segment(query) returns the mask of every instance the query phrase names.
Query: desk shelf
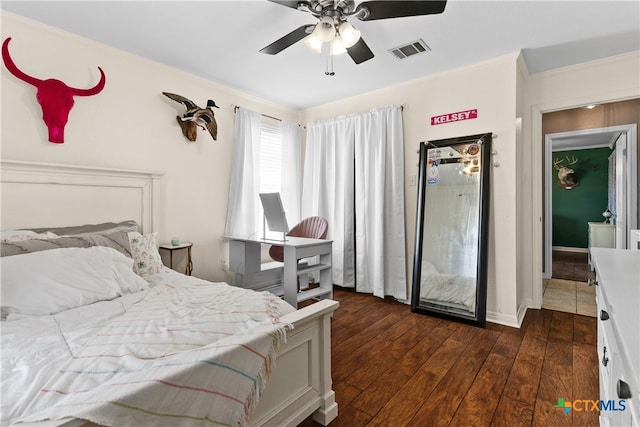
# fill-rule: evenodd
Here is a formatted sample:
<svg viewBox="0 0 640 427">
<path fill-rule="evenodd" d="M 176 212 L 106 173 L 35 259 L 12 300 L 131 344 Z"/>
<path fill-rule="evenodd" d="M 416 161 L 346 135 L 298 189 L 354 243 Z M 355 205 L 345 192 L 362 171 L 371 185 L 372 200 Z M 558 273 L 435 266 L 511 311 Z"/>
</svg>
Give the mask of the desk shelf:
<svg viewBox="0 0 640 427">
<path fill-rule="evenodd" d="M 299 303 L 308 300 L 312 299 L 319 298 L 326 296 L 330 297 L 332 293 L 332 289 L 327 289 L 320 287 L 310 289 L 301 291 L 297 295 L 297 302 Z"/>
<path fill-rule="evenodd" d="M 299 291 L 296 296 L 298 303 L 312 299 L 316 299 L 324 297 L 331 297 L 332 291 L 331 289 L 327 289 L 320 287 L 316 287 L 311 289 L 303 290 Z M 281 284 L 277 284 L 270 287 L 266 287 L 261 289 L 261 291 L 268 291 L 277 296 L 284 298 L 284 286 Z"/>
<path fill-rule="evenodd" d="M 275 242 L 267 241 L 253 237 L 245 237 L 227 236 L 230 242 L 229 249 L 229 269 L 235 273 L 234 285 L 259 291 L 266 290 L 283 297 L 287 303 L 297 308 L 298 302 L 316 298 L 332 298 L 333 285 L 332 280 L 332 240 L 312 239 L 289 236 L 281 245 L 284 249 L 284 263 L 261 263 L 261 245 L 271 245 Z M 319 272 L 319 287 L 298 291 L 299 277 L 313 272 Z M 315 258 L 320 260 L 317 264 L 310 264 L 306 258 Z"/>
<path fill-rule="evenodd" d="M 317 271 L 321 271 L 327 269 L 331 269 L 332 266 L 329 264 L 314 264 L 310 265 L 304 266 L 299 266 L 297 271 L 297 275 L 299 276 L 305 274 L 311 273 Z"/>
</svg>

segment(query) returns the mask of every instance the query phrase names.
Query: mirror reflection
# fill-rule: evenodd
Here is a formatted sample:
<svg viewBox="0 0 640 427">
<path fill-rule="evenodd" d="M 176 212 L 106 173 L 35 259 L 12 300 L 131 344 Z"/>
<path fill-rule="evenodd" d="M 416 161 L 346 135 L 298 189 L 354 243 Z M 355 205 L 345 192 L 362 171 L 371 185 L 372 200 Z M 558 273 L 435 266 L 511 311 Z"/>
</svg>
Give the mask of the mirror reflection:
<svg viewBox="0 0 640 427">
<path fill-rule="evenodd" d="M 414 260 L 414 281 L 412 301 L 412 311 L 452 316 L 483 326 L 486 315 L 486 242 L 482 242 L 484 223 L 486 229 L 486 211 L 488 207 L 488 191 L 483 195 L 483 181 L 489 170 L 484 166 L 489 156 L 490 134 L 421 143 L 420 179 L 418 217 L 416 235 L 416 256 Z"/>
</svg>

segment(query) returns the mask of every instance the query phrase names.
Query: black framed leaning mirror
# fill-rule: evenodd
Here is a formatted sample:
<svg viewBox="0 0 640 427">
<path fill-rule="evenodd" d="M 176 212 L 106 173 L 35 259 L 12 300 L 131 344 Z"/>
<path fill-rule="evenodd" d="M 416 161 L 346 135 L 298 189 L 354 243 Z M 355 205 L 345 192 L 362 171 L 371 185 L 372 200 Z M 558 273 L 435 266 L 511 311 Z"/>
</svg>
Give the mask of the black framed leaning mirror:
<svg viewBox="0 0 640 427">
<path fill-rule="evenodd" d="M 487 263 L 488 241 L 491 144 L 492 133 L 474 135 L 419 143 L 420 151 L 416 229 L 411 311 L 423 314 L 430 314 L 484 327 L 486 320 Z"/>
</svg>

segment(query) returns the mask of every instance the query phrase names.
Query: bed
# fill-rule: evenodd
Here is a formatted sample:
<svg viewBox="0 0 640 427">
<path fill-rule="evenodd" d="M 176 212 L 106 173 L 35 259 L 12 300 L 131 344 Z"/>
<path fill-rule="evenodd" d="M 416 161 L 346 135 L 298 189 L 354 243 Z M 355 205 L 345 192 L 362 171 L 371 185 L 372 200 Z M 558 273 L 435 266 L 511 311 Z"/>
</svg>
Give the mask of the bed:
<svg viewBox="0 0 640 427">
<path fill-rule="evenodd" d="M 325 426 L 337 416 L 337 405 L 331 385 L 330 319 L 338 303 L 327 299 L 297 310 L 267 292 L 260 293 L 183 275 L 160 265 L 153 229 L 157 228 L 161 174 L 155 173 L 11 161 L 2 161 L 2 230 L 22 230 L 3 233 L 2 268 L 2 425 L 81 426 L 88 420 L 99 425 L 297 425 L 310 415 Z M 75 224 L 100 224 L 87 227 L 67 227 Z M 76 210 L 80 200 L 89 208 Z"/>
</svg>

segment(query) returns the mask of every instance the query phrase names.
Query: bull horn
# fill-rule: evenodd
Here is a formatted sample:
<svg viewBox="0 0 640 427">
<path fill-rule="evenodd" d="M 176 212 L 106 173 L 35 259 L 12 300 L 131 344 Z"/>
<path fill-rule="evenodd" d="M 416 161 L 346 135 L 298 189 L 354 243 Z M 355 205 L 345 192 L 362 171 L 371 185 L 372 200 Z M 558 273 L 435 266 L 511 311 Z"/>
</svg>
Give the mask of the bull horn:
<svg viewBox="0 0 640 427">
<path fill-rule="evenodd" d="M 8 45 L 12 37 L 8 37 L 3 43 L 2 50 L 2 57 L 4 61 L 6 68 L 16 77 L 34 86 L 39 87 L 42 82 L 42 80 L 33 77 L 28 75 L 20 70 L 13 61 L 10 56 L 8 48 Z"/>
<path fill-rule="evenodd" d="M 11 40 L 10 36 L 3 42 L 2 51 L 2 55 L 5 65 L 10 72 L 16 77 L 38 88 L 44 81 L 28 75 L 19 69 L 13 61 L 9 54 L 8 45 Z M 93 88 L 85 89 L 69 88 L 74 96 L 90 96 L 101 92 L 105 85 L 106 81 L 105 75 L 102 69 L 98 67 L 101 74 L 101 79 Z"/>
<path fill-rule="evenodd" d="M 73 94 L 77 96 L 89 96 L 94 95 L 102 91 L 104 87 L 106 82 L 106 78 L 104 72 L 99 66 L 98 68 L 101 74 L 100 80 L 93 88 L 85 89 L 70 88 Z"/>
</svg>

